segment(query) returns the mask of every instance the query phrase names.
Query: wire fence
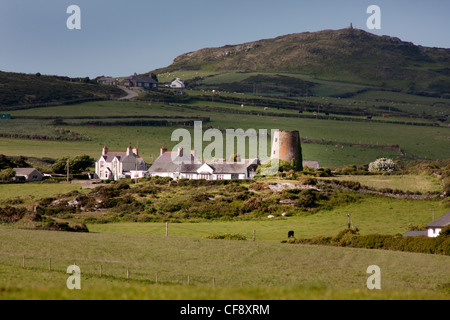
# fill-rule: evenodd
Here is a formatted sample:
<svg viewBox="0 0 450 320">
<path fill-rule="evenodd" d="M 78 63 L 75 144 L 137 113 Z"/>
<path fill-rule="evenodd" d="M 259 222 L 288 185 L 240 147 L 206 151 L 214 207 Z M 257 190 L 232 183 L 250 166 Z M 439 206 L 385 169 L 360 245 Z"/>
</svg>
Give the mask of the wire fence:
<svg viewBox="0 0 450 320">
<path fill-rule="evenodd" d="M 72 259 L 66 258 L 0 253 L 0 265 L 13 267 L 31 271 L 63 273 L 69 277 L 71 274 L 67 272 L 68 267 L 75 265 L 80 268 L 82 276 L 87 278 L 108 279 L 123 281 L 125 280 L 130 281 L 143 282 L 147 284 L 167 284 L 190 285 L 205 285 L 214 287 L 218 284 L 224 286 L 243 286 L 245 281 L 238 279 L 231 279 L 218 274 L 218 277 L 195 274 L 183 274 L 171 272 L 170 270 L 158 269 L 143 263 L 136 263 L 132 262 L 126 263 L 122 261 L 79 259 Z"/>
</svg>

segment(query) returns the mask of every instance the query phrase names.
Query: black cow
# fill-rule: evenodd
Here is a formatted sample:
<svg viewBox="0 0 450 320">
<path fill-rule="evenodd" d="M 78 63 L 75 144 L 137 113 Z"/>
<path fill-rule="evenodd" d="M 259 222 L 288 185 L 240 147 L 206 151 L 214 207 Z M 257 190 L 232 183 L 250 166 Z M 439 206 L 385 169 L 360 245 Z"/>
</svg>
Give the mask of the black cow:
<svg viewBox="0 0 450 320">
<path fill-rule="evenodd" d="M 288 234 L 288 238 L 294 237 L 294 231 L 289 231 Z"/>
</svg>

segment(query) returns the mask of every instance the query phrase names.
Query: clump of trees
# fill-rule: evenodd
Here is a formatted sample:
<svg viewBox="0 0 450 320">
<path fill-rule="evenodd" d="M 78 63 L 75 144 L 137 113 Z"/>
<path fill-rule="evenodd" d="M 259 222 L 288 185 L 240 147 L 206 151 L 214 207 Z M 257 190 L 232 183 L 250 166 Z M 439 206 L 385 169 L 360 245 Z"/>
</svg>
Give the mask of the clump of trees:
<svg viewBox="0 0 450 320">
<path fill-rule="evenodd" d="M 52 172 L 59 174 L 63 174 L 67 173 L 67 165 L 69 165 L 70 173 L 77 174 L 81 173 L 85 171 L 89 168 L 93 166 L 95 162 L 93 158 L 92 158 L 87 155 L 81 155 L 73 158 L 63 157 L 57 160 L 52 166 Z"/>
</svg>

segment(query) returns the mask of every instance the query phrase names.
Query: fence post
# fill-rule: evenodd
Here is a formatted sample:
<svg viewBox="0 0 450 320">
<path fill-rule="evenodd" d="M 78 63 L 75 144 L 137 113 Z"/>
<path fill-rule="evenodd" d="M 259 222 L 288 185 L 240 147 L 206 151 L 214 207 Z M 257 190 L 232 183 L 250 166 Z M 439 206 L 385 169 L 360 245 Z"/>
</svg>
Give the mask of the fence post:
<svg viewBox="0 0 450 320">
<path fill-rule="evenodd" d="M 158 284 L 158 272 L 156 272 L 156 284 Z"/>
<path fill-rule="evenodd" d="M 188 285 L 190 285 L 190 276 L 188 274 Z"/>
<path fill-rule="evenodd" d="M 214 289 L 215 287 L 215 278 L 212 278 L 212 285 Z"/>
<path fill-rule="evenodd" d="M 127 267 L 127 281 L 129 278 L 129 269 Z"/>
<path fill-rule="evenodd" d="M 165 236 L 168 237 L 168 222 L 166 222 L 166 227 Z"/>
<path fill-rule="evenodd" d="M 253 230 L 253 241 L 255 241 L 256 235 L 256 230 Z"/>
</svg>

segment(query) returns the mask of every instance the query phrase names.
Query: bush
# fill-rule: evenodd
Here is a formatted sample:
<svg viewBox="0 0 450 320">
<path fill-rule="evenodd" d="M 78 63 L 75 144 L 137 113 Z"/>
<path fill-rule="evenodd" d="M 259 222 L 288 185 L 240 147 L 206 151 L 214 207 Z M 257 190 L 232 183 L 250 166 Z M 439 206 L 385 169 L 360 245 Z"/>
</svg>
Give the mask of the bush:
<svg viewBox="0 0 450 320">
<path fill-rule="evenodd" d="M 22 208 L 17 208 L 9 206 L 5 206 L 4 208 L 0 208 L 0 222 L 5 223 L 11 223 L 16 222 L 23 218 L 26 213 L 26 209 Z"/>
<path fill-rule="evenodd" d="M 450 225 L 445 227 L 444 227 L 439 234 L 439 237 L 446 237 L 450 238 Z"/>
<path fill-rule="evenodd" d="M 16 173 L 13 169 L 9 168 L 8 168 L 1 171 L 0 172 L 0 180 L 5 181 L 10 181 L 16 174 Z"/>
<path fill-rule="evenodd" d="M 224 235 L 217 234 L 213 234 L 205 237 L 207 239 L 217 239 L 234 240 L 247 240 L 246 236 L 239 234 L 222 234 Z"/>
<path fill-rule="evenodd" d="M 395 170 L 396 170 L 396 165 L 392 159 L 384 158 L 380 158 L 375 161 L 369 164 L 369 168 L 368 169 L 369 172 L 391 172 Z"/>
</svg>

